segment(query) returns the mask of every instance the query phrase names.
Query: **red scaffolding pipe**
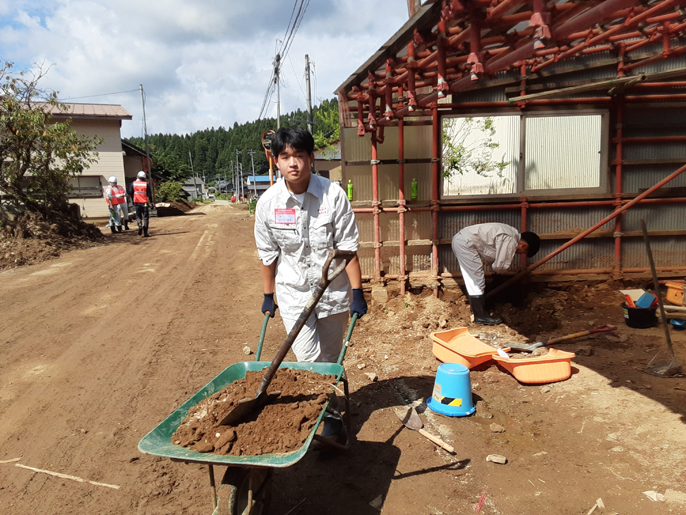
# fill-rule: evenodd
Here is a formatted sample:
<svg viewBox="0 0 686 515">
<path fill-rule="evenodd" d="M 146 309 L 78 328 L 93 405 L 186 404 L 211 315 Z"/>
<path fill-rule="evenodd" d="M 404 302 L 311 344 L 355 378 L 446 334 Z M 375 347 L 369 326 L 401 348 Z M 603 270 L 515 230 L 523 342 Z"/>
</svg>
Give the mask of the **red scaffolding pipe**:
<svg viewBox="0 0 686 515">
<path fill-rule="evenodd" d="M 649 195 L 681 174 L 686 170 L 686 164 L 673 173 L 633 199 L 610 215 L 566 243 L 542 259 L 528 267 L 489 293 L 487 297 L 493 296 L 515 282 L 528 273 L 534 270 L 560 253 L 579 241 L 636 204 Z M 658 201 L 663 199 L 654 199 Z"/>
<path fill-rule="evenodd" d="M 379 214 L 378 205 L 379 207 L 378 180 L 378 154 L 376 132 L 372 132 L 371 141 L 372 167 L 372 177 L 373 207 L 374 239 L 375 267 L 375 276 L 377 280 L 381 277 L 380 235 Z"/>
<path fill-rule="evenodd" d="M 399 229 L 399 238 L 400 242 L 399 257 L 400 262 L 399 265 L 401 279 L 400 282 L 400 294 L 404 297 L 406 290 L 406 282 L 405 277 L 406 273 L 405 266 L 405 199 L 404 186 L 405 182 L 404 169 L 404 119 L 399 119 L 398 131 L 399 139 L 398 143 L 399 163 L 399 192 L 398 190 L 399 199 L 398 203 Z"/>
<path fill-rule="evenodd" d="M 438 111 L 435 106 L 432 111 L 433 124 L 432 125 L 433 130 L 432 145 L 432 198 L 431 202 L 432 214 L 432 269 L 434 277 L 438 278 L 438 211 L 440 207 L 438 201 L 439 160 L 439 151 L 440 131 Z M 434 287 L 434 296 L 438 296 L 438 281 L 436 278 L 436 283 Z"/>
<path fill-rule="evenodd" d="M 622 163 L 623 141 L 623 103 L 620 101 L 617 107 L 616 122 L 616 159 L 618 163 L 616 167 L 615 188 L 615 201 L 616 209 L 620 209 L 622 201 Z M 615 252 L 614 261 L 614 272 L 617 276 L 621 271 L 621 239 L 622 215 L 618 214 L 615 220 L 615 233 L 614 248 Z"/>
</svg>

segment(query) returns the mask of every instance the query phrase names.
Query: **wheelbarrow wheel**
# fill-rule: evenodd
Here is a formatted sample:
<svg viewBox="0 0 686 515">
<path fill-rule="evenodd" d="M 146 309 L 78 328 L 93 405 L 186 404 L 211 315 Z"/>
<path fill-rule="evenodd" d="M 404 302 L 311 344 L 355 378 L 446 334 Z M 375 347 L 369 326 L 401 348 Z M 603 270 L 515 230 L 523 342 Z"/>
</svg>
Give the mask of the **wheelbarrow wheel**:
<svg viewBox="0 0 686 515">
<path fill-rule="evenodd" d="M 252 493 L 253 505 L 249 515 L 266 515 L 271 498 L 271 469 L 252 469 L 229 467 L 226 472 L 218 489 L 217 496 L 218 505 L 214 515 L 241 515 L 246 512 L 251 495 L 250 491 L 252 486 Z"/>
</svg>

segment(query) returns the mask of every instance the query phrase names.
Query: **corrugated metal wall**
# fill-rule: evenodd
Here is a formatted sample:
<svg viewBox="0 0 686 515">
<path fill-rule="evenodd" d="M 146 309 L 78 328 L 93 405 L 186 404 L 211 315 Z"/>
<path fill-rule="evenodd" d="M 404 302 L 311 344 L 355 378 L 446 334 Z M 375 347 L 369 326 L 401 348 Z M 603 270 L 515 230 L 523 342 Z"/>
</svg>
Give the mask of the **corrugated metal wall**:
<svg viewBox="0 0 686 515">
<path fill-rule="evenodd" d="M 600 155 L 602 135 L 598 114 L 590 114 L 571 118 L 529 118 L 526 123 L 527 136 L 547 142 L 541 147 L 526 145 L 526 167 L 536 164 L 543 172 L 529 178 L 528 187 L 544 190 L 552 185 L 561 188 L 589 188 L 598 186 L 597 171 L 616 158 L 612 140 L 615 136 L 614 118 L 605 139 L 610 149 L 606 162 L 579 162 L 578 155 Z M 622 188 L 625 193 L 636 194 L 652 186 L 686 162 L 686 143 L 625 143 L 623 147 Z M 529 209 L 527 213 L 527 229 L 546 235 L 537 258 L 554 251 L 574 234 L 591 226 L 612 212 L 613 208 L 608 206 L 561 209 Z M 623 138 L 673 136 L 686 135 L 686 107 L 627 104 L 624 109 Z M 414 178 L 418 184 L 418 204 L 431 200 L 431 176 L 432 127 L 428 125 L 406 125 L 404 133 L 405 159 L 422 159 L 428 162 L 405 164 L 405 198 L 410 199 L 410 185 Z M 615 264 L 615 239 L 610 237 L 584 239 L 546 263 L 540 270 L 611 269 Z M 613 54 L 601 53 L 561 62 L 546 68 L 544 82 L 560 84 L 617 77 Z M 432 213 L 428 212 L 405 212 L 406 266 L 408 272 L 431 272 Z M 649 231 L 686 230 L 683 204 L 651 204 L 632 208 L 622 216 L 622 233 L 640 231 L 640 219 L 645 219 Z M 521 209 L 507 210 L 443 211 L 438 214 L 438 239 L 446 242 L 464 226 L 487 222 L 501 222 L 520 229 Z M 382 242 L 381 257 L 383 274 L 400 274 L 399 251 L 399 222 L 397 212 L 380 213 L 380 233 Z M 653 236 L 652 245 L 657 267 L 682 266 L 686 265 L 686 238 L 679 236 Z M 352 179 L 354 183 L 354 200 L 370 205 L 372 198 L 372 166 L 366 165 L 344 166 L 344 180 Z M 375 269 L 373 218 L 372 214 L 357 214 L 361 241 L 367 245 L 359 253 L 364 275 L 373 275 Z M 344 160 L 348 162 L 370 161 L 371 157 L 371 136 L 358 137 L 355 128 L 343 129 Z M 637 236 L 624 236 L 621 241 L 622 268 L 646 268 L 648 264 L 643 239 Z M 379 165 L 379 196 L 383 202 L 398 199 L 398 164 Z M 453 96 L 452 103 L 501 101 L 506 100 L 505 87 L 470 91 Z M 378 145 L 378 160 L 398 160 L 398 127 L 385 127 L 385 141 Z M 459 267 L 448 242 L 438 245 L 439 273 L 459 273 Z M 639 69 L 641 73 L 654 73 L 684 67 L 682 59 L 667 59 Z M 604 198 L 610 200 L 615 189 L 615 166 L 611 166 Z M 686 173 L 669 184 L 665 188 L 686 188 Z M 616 223 L 612 220 L 600 229 L 612 232 Z M 652 90 L 632 90 L 631 94 L 653 94 Z M 521 261 L 516 257 L 511 270 L 521 268 Z M 591 91 L 584 96 L 602 96 L 603 92 Z M 512 78 L 518 77 L 518 70 L 503 75 Z M 652 162 L 658 160 L 674 160 L 663 164 Z M 493 115 L 493 109 L 483 115 Z M 686 44 L 682 37 L 678 44 Z"/>
</svg>

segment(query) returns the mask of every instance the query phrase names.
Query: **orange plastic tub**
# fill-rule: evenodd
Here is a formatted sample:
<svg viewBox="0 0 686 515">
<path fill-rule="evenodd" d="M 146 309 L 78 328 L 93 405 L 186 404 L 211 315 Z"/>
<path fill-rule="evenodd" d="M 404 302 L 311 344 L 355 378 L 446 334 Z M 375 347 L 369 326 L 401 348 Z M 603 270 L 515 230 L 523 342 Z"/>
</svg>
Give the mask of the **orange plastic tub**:
<svg viewBox="0 0 686 515">
<path fill-rule="evenodd" d="M 438 360 L 447 363 L 458 363 L 466 366 L 470 369 L 490 360 L 498 352 L 495 348 L 483 343 L 469 333 L 467 327 L 453 329 L 446 331 L 433 332 L 430 336 L 433 341 L 433 353 Z"/>
<path fill-rule="evenodd" d="M 504 358 L 496 354 L 492 357 L 495 360 L 515 377 L 520 383 L 535 384 L 540 384 L 551 383 L 566 380 L 571 376 L 571 358 L 575 357 L 574 353 L 566 352 L 551 348 L 548 354 L 543 356 L 526 359 L 516 359 Z"/>
</svg>

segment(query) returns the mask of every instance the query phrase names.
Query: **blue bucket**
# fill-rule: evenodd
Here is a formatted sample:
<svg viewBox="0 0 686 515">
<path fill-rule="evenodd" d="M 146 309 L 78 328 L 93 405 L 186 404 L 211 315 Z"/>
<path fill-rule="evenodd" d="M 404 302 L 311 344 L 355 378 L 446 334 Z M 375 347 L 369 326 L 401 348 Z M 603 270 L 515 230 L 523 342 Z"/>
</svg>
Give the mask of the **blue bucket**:
<svg viewBox="0 0 686 515">
<path fill-rule="evenodd" d="M 469 371 L 467 367 L 461 364 L 451 363 L 444 363 L 439 366 L 437 372 L 432 396 L 427 401 L 428 408 L 435 412 L 445 415 L 457 417 L 470 415 L 474 413 L 476 409 L 473 404 Z"/>
</svg>

